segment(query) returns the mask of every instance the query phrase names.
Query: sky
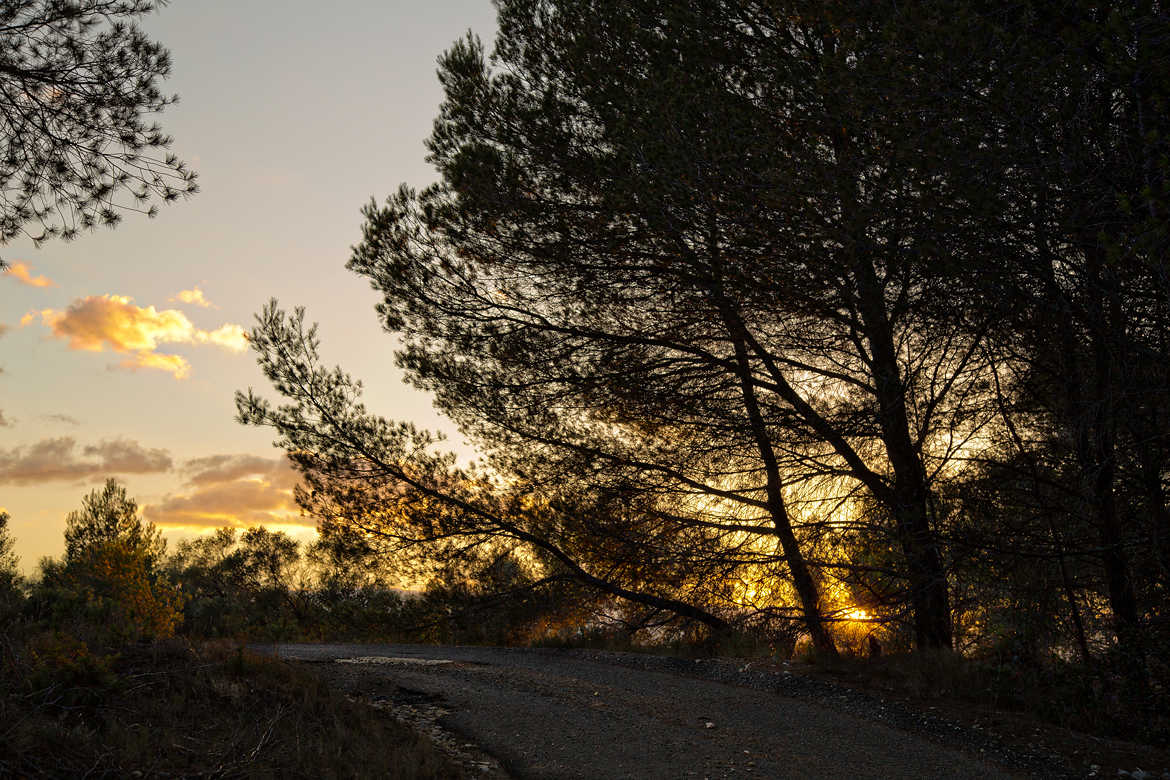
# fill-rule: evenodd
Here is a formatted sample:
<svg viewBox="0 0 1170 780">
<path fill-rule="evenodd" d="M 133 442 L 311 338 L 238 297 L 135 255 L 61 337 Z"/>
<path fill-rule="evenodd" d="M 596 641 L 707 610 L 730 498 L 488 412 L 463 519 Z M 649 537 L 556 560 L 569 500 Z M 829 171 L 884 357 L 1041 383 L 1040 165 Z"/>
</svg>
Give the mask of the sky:
<svg viewBox="0 0 1170 780">
<path fill-rule="evenodd" d="M 173 74 L 163 87 L 181 98 L 159 117 L 177 155 L 199 173 L 199 194 L 163 207 L 154 220 L 129 213 L 118 227 L 83 234 L 73 242 L 16 240 L 0 249 L 10 269 L 0 277 L 0 509 L 8 510 L 22 569 L 31 573 L 40 557 L 61 555 L 66 514 L 108 477 L 116 477 L 172 542 L 218 526 L 263 524 L 309 539 L 313 520 L 300 517 L 290 494 L 295 481 L 269 431 L 236 424 L 233 392 L 251 387 L 273 396 L 243 338 L 263 304 L 275 297 L 284 307 L 305 306 L 307 320 L 319 322 L 322 357 L 364 380 L 368 407 L 388 417 L 444 432 L 461 448 L 459 433 L 433 410 L 430 398 L 406 385 L 393 363 L 394 338 L 381 330 L 374 308 L 377 296 L 364 280 L 344 269 L 351 247 L 360 240 L 360 208 L 373 197 L 380 201 L 404 182 L 422 187 L 436 179 L 422 146 L 441 101 L 435 57 L 470 30 L 490 44 L 496 27 L 491 0 L 344 0 L 336 5 L 304 0 L 174 0 L 140 25 L 173 53 Z"/>
</svg>

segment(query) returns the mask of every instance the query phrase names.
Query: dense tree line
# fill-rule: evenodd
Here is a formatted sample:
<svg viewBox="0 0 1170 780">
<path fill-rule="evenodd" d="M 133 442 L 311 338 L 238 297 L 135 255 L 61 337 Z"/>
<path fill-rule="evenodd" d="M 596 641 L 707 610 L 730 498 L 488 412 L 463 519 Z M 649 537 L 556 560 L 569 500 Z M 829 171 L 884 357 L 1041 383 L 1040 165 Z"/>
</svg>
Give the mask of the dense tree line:
<svg viewBox="0 0 1170 780">
<path fill-rule="evenodd" d="M 822 654 L 837 653 L 840 620 L 863 612 L 887 642 L 1035 659 L 1079 657 L 1086 668 L 1119 673 L 1131 698 L 1145 698 L 1164 681 L 1170 521 L 1167 516 L 1170 286 L 1166 212 L 1170 18 L 1158 3 L 828 3 L 509 0 L 500 4 L 500 33 L 490 56 L 474 38 L 457 42 L 439 61 L 446 96 L 427 146 L 440 182 L 366 207 L 364 234 L 348 265 L 384 296 L 377 312 L 401 344 L 397 361 L 484 452 L 483 462 L 462 469 L 425 434 L 367 412 L 356 380 L 321 364 L 314 330 L 273 304 L 260 317 L 251 341 L 285 405 L 249 393 L 237 399 L 242 421 L 273 426 L 306 480 L 298 498 L 327 535 L 426 566 L 519 550 L 538 578 L 569 578 L 643 612 L 703 624 L 711 631 L 797 622 Z"/>
<path fill-rule="evenodd" d="M 342 556 L 328 543 L 301 544 L 282 532 L 256 527 L 241 531 L 226 527 L 179 544 L 166 563 L 167 577 L 179 586 L 185 599 L 181 632 L 190 637 L 295 640 L 379 639 L 504 644 L 526 641 L 540 624 L 556 623 L 567 602 L 563 590 L 527 595 L 532 588 L 525 571 L 506 555 L 481 570 L 447 570 L 408 589 L 402 587 L 402 570 L 348 551 Z"/>
<path fill-rule="evenodd" d="M 474 567 L 451 562 L 422 579 L 404 580 L 405 570 L 335 539 L 301 543 L 280 530 L 225 527 L 182 541 L 171 552 L 156 526 L 142 519 L 123 485 L 112 479 L 82 498 L 82 508 L 67 515 L 63 557 L 41 559 L 32 578 L 20 577 L 7 512 L 0 515 L 0 648 L 40 637 L 68 636 L 65 647 L 83 647 L 96 653 L 115 652 L 124 645 L 180 637 L 190 640 L 379 640 L 509 644 L 582 635 L 576 628 L 592 623 L 600 631 L 610 627 L 601 619 L 604 606 L 569 580 L 534 582 L 529 568 L 508 552 Z"/>
</svg>

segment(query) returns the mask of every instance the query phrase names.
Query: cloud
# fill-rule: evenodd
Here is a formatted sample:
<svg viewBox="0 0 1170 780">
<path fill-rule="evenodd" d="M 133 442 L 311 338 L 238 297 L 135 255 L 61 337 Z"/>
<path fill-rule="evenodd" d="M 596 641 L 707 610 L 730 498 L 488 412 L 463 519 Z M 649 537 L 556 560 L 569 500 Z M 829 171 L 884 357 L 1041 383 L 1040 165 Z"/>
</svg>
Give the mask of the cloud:
<svg viewBox="0 0 1170 780">
<path fill-rule="evenodd" d="M 0 323 L 0 337 L 3 337 L 12 327 L 3 323 Z"/>
<path fill-rule="evenodd" d="M 0 427 L 10 427 L 15 423 L 12 420 L 5 418 L 4 414 L 2 410 L 0 410 Z"/>
<path fill-rule="evenodd" d="M 260 477 L 279 482 L 289 489 L 297 482 L 296 473 L 285 458 L 266 458 L 250 455 L 214 455 L 190 460 L 183 464 L 182 470 L 190 475 L 185 483 L 191 486 L 201 486 L 255 477 Z"/>
<path fill-rule="evenodd" d="M 285 458 L 271 459 L 248 455 L 215 455 L 187 461 L 181 469 L 187 476 L 182 493 L 167 495 L 161 502 L 144 507 L 144 517 L 162 527 L 205 527 L 269 525 L 315 525 L 313 519 L 301 517 L 293 496 L 293 489 L 299 479 Z"/>
<path fill-rule="evenodd" d="M 131 354 L 119 363 L 120 367 L 134 370 L 142 368 L 166 371 L 178 379 L 188 377 L 191 365 L 182 356 L 155 352 L 161 344 L 204 344 L 216 346 L 234 352 L 243 352 L 247 347 L 246 335 L 240 325 L 227 323 L 212 331 L 200 330 L 180 311 L 172 309 L 157 310 L 154 306 L 138 307 L 128 296 L 102 295 L 77 299 L 65 310 L 48 309 L 27 314 L 21 320 L 22 327 L 39 316 L 43 324 L 50 329 L 55 337 L 68 343 L 69 348 L 74 350 L 100 352 L 108 348 L 115 352 Z"/>
<path fill-rule="evenodd" d="M 56 413 L 53 414 L 41 415 L 41 419 L 52 422 L 57 422 L 75 426 L 80 425 L 80 421 L 78 419 L 66 414 Z"/>
<path fill-rule="evenodd" d="M 32 275 L 32 268 L 28 264 L 21 262 L 10 264 L 1 274 L 9 276 L 28 286 L 38 288 L 57 287 L 56 283 L 43 275 L 34 277 Z"/>
<path fill-rule="evenodd" d="M 96 457 L 100 459 L 105 470 L 121 473 L 150 473 L 168 471 L 172 466 L 172 461 L 168 452 L 162 449 L 145 449 L 136 442 L 126 439 L 105 440 L 98 444 L 86 446 L 83 451 L 87 457 Z"/>
<path fill-rule="evenodd" d="M 238 324 L 227 323 L 212 331 L 196 331 L 195 340 L 199 343 L 207 343 L 236 352 L 241 352 L 247 349 L 248 343 L 244 329 Z"/>
<path fill-rule="evenodd" d="M 55 481 L 84 479 L 119 474 L 135 474 L 168 472 L 174 463 L 165 449 L 146 449 L 135 441 L 124 439 L 106 440 L 79 448 L 73 436 L 45 439 L 29 445 L 8 449 L 0 448 L 0 484 L 29 485 Z"/>
<path fill-rule="evenodd" d="M 183 290 L 167 300 L 173 303 L 178 302 L 198 306 L 204 308 L 219 308 L 205 298 L 203 291 L 199 287 L 195 287 L 189 290 Z"/>
<path fill-rule="evenodd" d="M 155 369 L 169 372 L 178 380 L 187 378 L 190 373 L 190 364 L 183 356 L 159 353 L 144 350 L 122 360 L 117 366 L 134 371 L 140 368 Z"/>
</svg>

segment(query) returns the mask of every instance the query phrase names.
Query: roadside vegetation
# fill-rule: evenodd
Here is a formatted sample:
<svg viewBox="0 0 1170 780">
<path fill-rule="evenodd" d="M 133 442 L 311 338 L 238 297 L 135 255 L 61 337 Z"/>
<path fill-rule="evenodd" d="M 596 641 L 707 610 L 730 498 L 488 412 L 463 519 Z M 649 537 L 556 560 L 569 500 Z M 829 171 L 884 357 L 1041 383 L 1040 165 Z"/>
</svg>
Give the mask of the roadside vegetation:
<svg viewBox="0 0 1170 780">
<path fill-rule="evenodd" d="M 27 583 L 18 575 L 6 515 L 0 514 L 0 777 L 337 777 L 460 778 L 464 772 L 422 736 L 368 706 L 335 692 L 304 668 L 247 652 L 242 643 L 258 625 L 238 626 L 229 638 L 213 640 L 188 628 L 183 609 L 193 603 L 168 573 L 165 544 L 157 530 L 139 519 L 135 502 L 112 480 L 85 498 L 82 509 L 68 516 L 64 559 L 42 561 L 38 575 Z M 237 605 L 236 612 L 265 609 L 263 600 Z M 259 635 L 278 632 L 274 624 Z"/>
</svg>

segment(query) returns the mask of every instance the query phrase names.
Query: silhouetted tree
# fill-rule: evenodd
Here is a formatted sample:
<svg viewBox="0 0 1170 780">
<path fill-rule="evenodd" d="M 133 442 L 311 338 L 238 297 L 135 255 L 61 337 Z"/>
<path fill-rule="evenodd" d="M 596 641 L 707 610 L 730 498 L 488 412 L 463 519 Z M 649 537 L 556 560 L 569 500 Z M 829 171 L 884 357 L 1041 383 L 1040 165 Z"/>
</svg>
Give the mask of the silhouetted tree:
<svg viewBox="0 0 1170 780">
<path fill-rule="evenodd" d="M 12 536 L 8 525 L 11 519 L 10 513 L 0 510 L 0 616 L 8 620 L 16 610 L 21 599 L 20 587 L 22 580 L 18 567 L 18 559 L 13 550 L 15 541 Z"/>
<path fill-rule="evenodd" d="M 276 406 L 250 392 L 236 394 L 240 422 L 273 427 L 279 435 L 276 444 L 287 451 L 304 478 L 297 500 L 318 519 L 326 534 L 338 529 L 369 539 L 391 552 L 416 550 L 438 561 L 504 545 L 522 545 L 556 568 L 546 576 L 569 577 L 608 594 L 701 623 L 718 632 L 727 628 L 727 620 L 679 597 L 641 566 L 632 581 L 626 580 L 627 571 L 598 553 L 593 537 L 582 538 L 581 518 L 575 508 L 527 491 L 524 485 L 505 486 L 488 471 L 455 468 L 453 455 L 434 453 L 435 438 L 404 423 L 392 424 L 367 412 L 360 401 L 360 385 L 339 370 L 321 366 L 315 329 L 306 329 L 301 310 L 286 316 L 273 301 L 263 312 L 249 338 L 265 374 L 291 403 Z"/>
<path fill-rule="evenodd" d="M 187 627 L 201 635 L 230 635 L 251 633 L 267 636 L 282 636 L 291 632 L 295 624 L 308 622 L 311 595 L 299 544 L 283 532 L 269 530 L 262 526 L 245 529 L 242 533 L 233 528 L 220 528 L 209 534 L 182 542 L 166 562 L 168 577 L 182 584 L 189 603 L 184 615 Z"/>
<path fill-rule="evenodd" d="M 948 129 L 969 119 L 947 114 L 935 88 L 954 72 L 932 68 L 964 30 L 939 16 L 915 17 L 917 5 L 843 9 L 814 3 L 710 4 L 513 2 L 501 4 L 501 32 L 490 65 L 476 42 L 458 43 L 440 62 L 447 97 L 429 144 L 443 181 L 419 194 L 404 189 L 382 208 L 368 207 L 366 233 L 350 264 L 384 294 L 385 325 L 405 338 L 401 360 L 418 384 L 435 392 L 443 408 L 501 457 L 547 462 L 556 448 L 614 464 L 644 463 L 642 480 L 670 473 L 684 487 L 753 506 L 771 525 L 815 636 L 821 599 L 805 557 L 784 486 L 838 477 L 871 496 L 892 524 L 918 642 L 929 647 L 950 645 L 950 623 L 944 555 L 932 527 L 931 478 L 981 423 L 982 408 L 971 403 L 979 372 L 982 314 L 946 307 L 946 270 L 991 246 L 970 224 L 997 211 L 994 197 L 964 210 L 975 174 L 950 162 L 980 149 L 980 138 Z M 906 39 L 899 23 L 913 20 L 935 36 Z M 717 474 L 744 475 L 722 493 Z M 709 455 L 706 474 L 692 470 L 698 458 L 687 451 Z"/>
<path fill-rule="evenodd" d="M 67 563 L 78 558 L 88 549 L 100 543 L 117 541 L 139 551 L 151 570 L 161 563 L 166 547 L 166 541 L 154 524 L 139 518 L 137 502 L 127 495 L 125 487 L 112 478 L 108 478 L 101 490 L 92 490 L 82 501 L 82 508 L 69 513 L 66 517 L 65 542 L 66 546 L 65 559 Z"/>
<path fill-rule="evenodd" d="M 66 518 L 66 554 L 61 561 L 46 559 L 41 562 L 41 576 L 32 594 L 33 611 L 52 616 L 55 621 L 79 617 L 105 640 L 121 640 L 171 636 L 182 617 L 182 596 L 160 569 L 166 544 L 157 528 L 138 517 L 136 503 L 116 480 L 108 479 L 101 490 L 94 490 L 82 499 L 82 510 L 71 512 Z"/>
<path fill-rule="evenodd" d="M 490 58 L 474 38 L 459 42 L 439 60 L 446 97 L 427 145 L 441 182 L 367 207 L 364 235 L 348 264 L 384 295 L 378 313 L 401 342 L 398 362 L 488 455 L 485 469 L 465 472 L 425 452 L 432 441 L 366 414 L 348 377 L 319 368 L 312 333 L 269 307 L 253 337 L 267 374 L 293 405 L 276 409 L 251 396 L 238 399 L 243 420 L 275 426 L 309 480 L 302 504 L 330 523 L 443 555 L 507 537 L 629 588 L 718 611 L 743 601 L 725 583 L 784 580 L 817 647 L 833 652 L 826 595 L 834 578 L 885 618 L 909 620 L 918 647 L 951 646 L 953 605 L 964 615 L 963 642 L 970 647 L 974 605 L 1019 612 L 1029 641 L 1052 642 L 1043 626 L 1057 616 L 1086 659 L 1100 635 L 1083 605 L 1107 600 L 1132 681 L 1141 682 L 1143 635 L 1165 609 L 1169 291 L 1165 262 L 1167 20 L 1157 5 L 1029 2 L 999 8 L 971 2 L 827 3 L 506 0 L 500 4 L 500 34 Z"/>
<path fill-rule="evenodd" d="M 1060 487 L 1062 517 L 1053 521 L 1049 536 L 1060 539 L 1061 558 L 1071 555 L 1095 561 L 1101 575 L 1090 578 L 1108 604 L 1132 689 L 1145 689 L 1145 635 L 1164 611 L 1166 588 L 1166 481 L 1170 348 L 1170 277 L 1167 265 L 1166 197 L 1170 150 L 1165 102 L 1170 86 L 1170 20 L 1154 3 L 1033 3 L 1005 7 L 983 26 L 993 44 L 971 52 L 986 72 L 1014 86 L 979 95 L 989 154 L 1000 160 L 1003 174 L 988 182 L 1001 193 L 1013 250 L 1006 258 L 974 263 L 962 274 L 970 283 L 967 295 L 993 311 L 998 320 L 989 337 L 997 354 L 995 375 L 1004 395 L 1001 458 Z M 1042 517 L 1053 507 L 1036 502 L 1031 513 Z M 1052 495 L 1051 484 L 1036 495 Z"/>
<path fill-rule="evenodd" d="M 196 192 L 195 174 L 167 150 L 172 140 L 149 118 L 177 100 L 160 92 L 159 82 L 170 74 L 170 54 L 138 29 L 133 20 L 163 4 L 149 0 L 5 0 L 0 6 L 0 245 L 25 232 L 37 242 L 53 236 L 72 238 L 82 229 L 116 224 L 126 210 L 155 214 L 154 199 L 169 201 Z"/>
</svg>

